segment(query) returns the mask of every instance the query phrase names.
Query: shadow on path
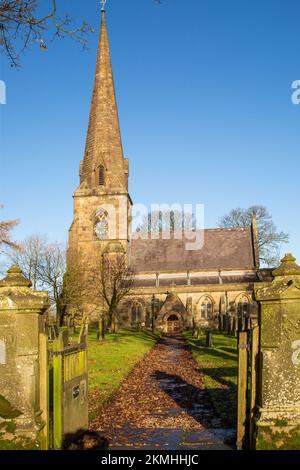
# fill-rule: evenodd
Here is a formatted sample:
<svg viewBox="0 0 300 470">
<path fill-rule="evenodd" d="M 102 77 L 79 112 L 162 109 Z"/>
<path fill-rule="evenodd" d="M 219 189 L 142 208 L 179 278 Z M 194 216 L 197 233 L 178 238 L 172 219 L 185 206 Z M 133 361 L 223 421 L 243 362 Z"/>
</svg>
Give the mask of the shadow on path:
<svg viewBox="0 0 300 470">
<path fill-rule="evenodd" d="M 224 444 L 224 439 L 230 438 L 235 431 L 231 429 L 223 429 L 220 418 L 216 413 L 213 407 L 208 393 L 203 386 L 202 374 L 185 341 L 182 337 L 164 336 L 135 368 L 121 386 L 115 397 L 93 424 L 93 429 L 103 434 L 109 441 L 109 447 L 113 449 L 157 449 L 180 450 L 188 449 L 199 450 L 230 450 L 230 447 Z"/>
</svg>

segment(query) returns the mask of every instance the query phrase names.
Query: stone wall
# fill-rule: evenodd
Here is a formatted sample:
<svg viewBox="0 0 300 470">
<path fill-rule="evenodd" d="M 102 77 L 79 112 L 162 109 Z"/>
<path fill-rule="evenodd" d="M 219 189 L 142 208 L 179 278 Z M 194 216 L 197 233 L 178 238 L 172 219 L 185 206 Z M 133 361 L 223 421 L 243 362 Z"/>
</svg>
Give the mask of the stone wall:
<svg viewBox="0 0 300 470">
<path fill-rule="evenodd" d="M 15 266 L 9 270 L 5 279 L 0 282 L 0 414 L 0 449 L 4 441 L 22 447 L 39 448 L 43 447 L 42 431 L 45 424 L 42 418 L 42 411 L 40 405 L 40 364 L 39 360 L 40 336 L 45 330 L 45 322 L 44 313 L 49 306 L 47 292 L 35 292 L 30 289 L 31 282 L 24 278 L 20 269 Z"/>
<path fill-rule="evenodd" d="M 274 280 L 270 283 L 257 285 L 255 289 L 255 295 L 261 306 L 259 318 L 260 330 L 258 393 L 257 399 L 258 405 L 256 409 L 254 420 L 254 433 L 253 440 L 255 449 L 291 449 L 295 450 L 300 448 L 300 268 L 295 262 L 295 258 L 290 254 L 285 256 L 280 267 L 273 272 Z"/>
<path fill-rule="evenodd" d="M 234 317 L 237 313 L 237 306 L 239 301 L 248 300 L 251 316 L 257 317 L 257 304 L 253 298 L 253 294 L 254 284 L 229 284 L 197 286 L 170 286 L 169 290 L 162 287 L 154 288 L 135 288 L 120 307 L 120 323 L 125 326 L 132 326 L 132 309 L 136 306 L 140 306 L 140 315 L 139 322 L 144 324 L 149 327 L 151 323 L 153 307 L 157 321 L 156 322 L 156 327 L 165 332 L 165 323 L 164 318 L 165 310 L 164 305 L 168 303 L 168 313 L 172 313 L 171 303 L 169 298 L 173 293 L 174 299 L 174 314 L 178 309 L 178 303 L 181 303 L 180 314 L 183 328 L 191 328 L 194 322 L 203 326 L 210 326 L 211 322 L 206 319 L 201 318 L 201 307 L 202 303 L 209 299 L 212 304 L 213 323 L 216 324 L 216 320 L 219 314 L 227 312 Z M 153 301 L 156 303 L 152 308 Z"/>
</svg>

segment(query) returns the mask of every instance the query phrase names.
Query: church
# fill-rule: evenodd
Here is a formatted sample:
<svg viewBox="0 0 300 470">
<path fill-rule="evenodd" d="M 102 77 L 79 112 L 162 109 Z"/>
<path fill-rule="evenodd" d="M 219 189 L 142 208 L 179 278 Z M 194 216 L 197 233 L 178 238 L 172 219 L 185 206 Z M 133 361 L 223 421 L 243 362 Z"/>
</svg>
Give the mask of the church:
<svg viewBox="0 0 300 470">
<path fill-rule="evenodd" d="M 128 264 L 134 272 L 134 286 L 121 305 L 119 315 L 120 324 L 127 327 L 141 325 L 149 328 L 154 322 L 156 328 L 169 333 L 176 333 L 194 325 L 210 325 L 215 323 L 220 313 L 227 313 L 241 317 L 256 316 L 256 304 L 253 300 L 253 286 L 260 279 L 259 259 L 255 218 L 251 227 L 240 229 L 205 229 L 202 248 L 188 251 L 186 240 L 177 238 L 173 233 L 167 240 L 163 236 L 145 239 L 132 234 L 131 227 L 132 202 L 129 192 L 129 161 L 124 156 L 123 152 L 106 23 L 105 12 L 103 11 L 94 83 L 84 157 L 80 164 L 80 184 L 73 195 L 74 203 L 74 218 L 69 233 L 68 260 L 69 266 L 74 260 L 87 271 L 91 268 L 99 253 L 104 251 L 112 256 L 117 253 L 124 253 Z"/>
</svg>

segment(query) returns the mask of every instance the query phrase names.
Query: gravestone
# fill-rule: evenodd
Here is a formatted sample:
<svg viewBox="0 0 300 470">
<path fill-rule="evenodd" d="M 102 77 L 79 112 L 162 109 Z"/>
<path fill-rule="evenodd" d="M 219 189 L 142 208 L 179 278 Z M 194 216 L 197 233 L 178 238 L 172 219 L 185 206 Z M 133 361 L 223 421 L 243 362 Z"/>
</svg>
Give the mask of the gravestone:
<svg viewBox="0 0 300 470">
<path fill-rule="evenodd" d="M 214 347 L 213 344 L 212 335 L 212 331 L 208 330 L 206 332 L 206 346 L 207 348 L 211 348 Z"/>
<path fill-rule="evenodd" d="M 45 424 L 41 416 L 42 412 L 40 405 L 39 374 L 40 335 L 45 329 L 45 320 L 43 314 L 49 306 L 47 293 L 41 292 L 34 292 L 31 288 L 31 282 L 26 279 L 18 267 L 14 266 L 7 271 L 7 277 L 0 282 L 0 412 L 1 440 L 17 441 L 26 438 L 26 442 L 30 442 L 35 449 L 42 445 L 41 440 L 42 430 Z"/>
<path fill-rule="evenodd" d="M 236 336 L 237 325 L 236 322 L 236 315 L 233 315 L 232 320 L 232 330 L 231 332 L 232 336 Z"/>
<path fill-rule="evenodd" d="M 260 335 L 259 364 L 260 376 L 258 384 L 258 394 L 257 398 L 258 406 L 255 413 L 253 427 L 254 425 L 253 445 L 254 449 L 300 449 L 300 443 L 300 268 L 296 263 L 295 258 L 289 253 L 284 258 L 280 267 L 273 272 L 274 280 L 270 283 L 259 283 L 255 288 L 255 297 L 260 303 Z"/>
</svg>

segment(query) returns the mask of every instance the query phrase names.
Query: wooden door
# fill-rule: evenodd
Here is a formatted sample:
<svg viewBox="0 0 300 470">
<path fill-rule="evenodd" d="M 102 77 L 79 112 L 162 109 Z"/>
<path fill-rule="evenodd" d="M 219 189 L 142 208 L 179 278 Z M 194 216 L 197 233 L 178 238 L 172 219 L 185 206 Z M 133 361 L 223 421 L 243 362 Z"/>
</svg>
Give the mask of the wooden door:
<svg viewBox="0 0 300 470">
<path fill-rule="evenodd" d="M 173 315 L 167 319 L 167 333 L 172 334 L 180 332 L 180 322 L 177 316 Z"/>
</svg>

